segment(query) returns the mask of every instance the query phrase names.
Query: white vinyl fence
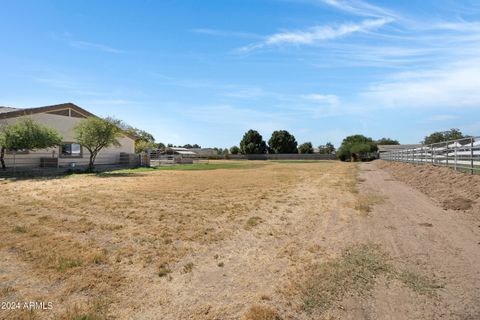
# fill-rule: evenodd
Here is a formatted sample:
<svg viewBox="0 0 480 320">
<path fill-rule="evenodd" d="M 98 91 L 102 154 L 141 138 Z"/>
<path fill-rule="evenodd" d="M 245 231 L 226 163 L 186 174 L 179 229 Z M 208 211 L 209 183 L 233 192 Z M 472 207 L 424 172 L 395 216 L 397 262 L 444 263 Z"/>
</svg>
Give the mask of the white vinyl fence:
<svg viewBox="0 0 480 320">
<path fill-rule="evenodd" d="M 462 139 L 422 146 L 410 149 L 401 149 L 380 153 L 380 159 L 391 161 L 405 162 L 419 164 L 429 163 L 433 165 L 452 167 L 456 170 L 465 172 L 476 173 L 480 173 L 480 137 L 471 137 Z"/>
</svg>

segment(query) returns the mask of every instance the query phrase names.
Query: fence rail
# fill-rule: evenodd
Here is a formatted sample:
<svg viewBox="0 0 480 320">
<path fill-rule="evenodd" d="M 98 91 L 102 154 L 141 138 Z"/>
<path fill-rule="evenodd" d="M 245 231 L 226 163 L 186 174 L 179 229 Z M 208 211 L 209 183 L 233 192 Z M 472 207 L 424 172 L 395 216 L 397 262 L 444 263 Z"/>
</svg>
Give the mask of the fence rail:
<svg viewBox="0 0 480 320">
<path fill-rule="evenodd" d="M 0 178 L 7 177 L 11 177 L 27 175 L 47 175 L 58 174 L 70 170 L 80 170 L 88 167 L 89 159 L 88 153 L 78 157 L 65 157 L 59 156 L 57 152 L 33 151 L 25 152 L 6 152 L 4 159 L 5 169 L 0 168 Z M 110 152 L 100 153 L 98 155 L 94 164 L 99 171 L 105 168 L 126 167 L 130 167 L 139 165 L 141 160 L 139 155 L 134 154 Z"/>
<path fill-rule="evenodd" d="M 449 141 L 427 145 L 423 145 L 419 147 L 408 149 L 401 149 L 380 153 L 380 159 L 391 161 L 403 162 L 419 164 L 430 164 L 438 166 L 443 166 L 450 167 L 458 171 L 474 173 L 480 173 L 480 137 L 471 137 L 467 138 Z"/>
</svg>

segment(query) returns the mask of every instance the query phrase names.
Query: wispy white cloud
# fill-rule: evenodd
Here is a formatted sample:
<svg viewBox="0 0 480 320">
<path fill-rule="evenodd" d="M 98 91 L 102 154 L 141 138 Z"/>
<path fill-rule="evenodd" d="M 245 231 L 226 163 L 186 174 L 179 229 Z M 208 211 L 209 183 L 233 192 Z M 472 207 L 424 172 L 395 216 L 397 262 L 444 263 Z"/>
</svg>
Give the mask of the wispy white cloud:
<svg viewBox="0 0 480 320">
<path fill-rule="evenodd" d="M 387 107 L 431 107 L 435 108 L 440 107 L 460 108 L 465 107 L 480 107 L 480 92 L 478 84 L 478 79 L 480 79 L 480 59 L 471 59 L 466 61 L 449 64 L 445 66 L 426 70 L 404 72 L 392 75 L 387 79 L 381 82 L 371 85 L 367 91 L 361 95 L 370 102 Z"/>
<path fill-rule="evenodd" d="M 353 33 L 366 32 L 380 27 L 393 21 L 391 18 L 380 18 L 378 19 L 366 19 L 359 23 L 349 23 L 336 26 L 316 26 L 305 30 L 281 32 L 268 36 L 264 41 L 247 45 L 236 50 L 240 53 L 245 53 L 266 47 L 288 45 L 311 45 L 317 42 L 322 41 L 329 40 L 349 35 Z"/>
<path fill-rule="evenodd" d="M 338 96 L 329 94 L 325 95 L 326 94 L 320 94 L 314 93 L 316 94 L 299 95 L 302 99 L 318 103 L 325 103 L 329 105 L 336 105 L 340 102 Z"/>
<path fill-rule="evenodd" d="M 230 31 L 206 28 L 198 28 L 190 30 L 193 31 L 191 32 L 202 34 L 214 36 L 229 37 L 248 38 L 253 39 L 261 39 L 262 37 L 263 36 L 257 34 L 245 32 Z"/>
<path fill-rule="evenodd" d="M 75 40 L 70 40 L 69 43 L 70 46 L 76 48 L 80 49 L 93 50 L 105 52 L 118 54 L 119 53 L 125 53 L 125 51 L 108 46 L 104 44 L 95 43 L 83 41 Z"/>
<path fill-rule="evenodd" d="M 378 17 L 385 17 L 398 18 L 399 16 L 398 14 L 390 10 L 377 6 L 371 4 L 360 0 L 319 0 L 320 2 L 338 9 L 352 14 L 361 16 Z"/>
</svg>

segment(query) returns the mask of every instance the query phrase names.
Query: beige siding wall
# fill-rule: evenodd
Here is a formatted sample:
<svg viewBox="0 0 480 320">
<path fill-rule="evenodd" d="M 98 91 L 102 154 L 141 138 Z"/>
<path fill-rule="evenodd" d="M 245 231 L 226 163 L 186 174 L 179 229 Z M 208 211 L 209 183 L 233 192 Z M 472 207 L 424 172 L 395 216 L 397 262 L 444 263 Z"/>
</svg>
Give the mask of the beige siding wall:
<svg viewBox="0 0 480 320">
<path fill-rule="evenodd" d="M 28 116 L 42 124 L 56 129 L 63 136 L 63 142 L 75 142 L 73 128 L 83 119 L 65 116 L 43 113 L 39 113 Z M 125 136 L 119 139 L 121 146 L 117 147 L 106 148 L 98 154 L 96 164 L 114 164 L 119 162 L 120 153 L 124 153 L 133 154 L 135 149 L 135 144 L 134 140 Z M 58 157 L 60 152 L 60 147 L 31 151 L 27 154 L 15 154 L 15 162 L 16 166 L 40 166 L 40 158 L 45 157 Z M 68 166 L 72 163 L 79 165 L 84 165 L 88 164 L 89 156 L 89 151 L 84 148 L 82 158 L 59 158 L 59 166 Z M 20 118 L 12 118 L 10 119 L 0 119 L 0 125 L 5 124 L 10 124 L 15 122 Z M 14 158 L 12 154 L 6 154 L 5 158 L 7 166 L 13 165 Z"/>
</svg>

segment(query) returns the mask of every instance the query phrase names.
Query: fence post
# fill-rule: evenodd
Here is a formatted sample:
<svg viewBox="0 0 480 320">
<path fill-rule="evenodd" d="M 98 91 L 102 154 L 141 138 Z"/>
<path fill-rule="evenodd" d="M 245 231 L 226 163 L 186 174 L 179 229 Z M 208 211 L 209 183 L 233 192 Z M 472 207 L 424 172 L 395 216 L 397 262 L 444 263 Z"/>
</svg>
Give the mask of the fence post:
<svg viewBox="0 0 480 320">
<path fill-rule="evenodd" d="M 474 172 L 474 150 L 473 152 L 474 148 L 474 139 L 472 136 L 471 141 L 471 172 L 472 176 Z"/>
<path fill-rule="evenodd" d="M 434 150 L 433 145 L 430 146 L 431 150 L 431 164 L 434 165 Z"/>
<path fill-rule="evenodd" d="M 448 143 L 445 144 L 446 158 L 446 165 L 448 168 L 449 164 L 448 151 Z"/>
<path fill-rule="evenodd" d="M 457 142 L 455 142 L 454 145 L 454 170 L 457 171 L 457 147 L 458 149 L 457 145 Z"/>
<path fill-rule="evenodd" d="M 13 174 L 16 175 L 16 152 L 17 151 L 13 150 Z"/>
</svg>

